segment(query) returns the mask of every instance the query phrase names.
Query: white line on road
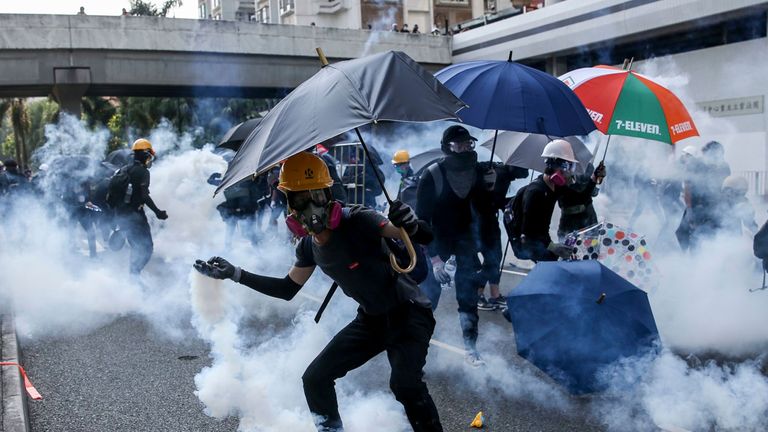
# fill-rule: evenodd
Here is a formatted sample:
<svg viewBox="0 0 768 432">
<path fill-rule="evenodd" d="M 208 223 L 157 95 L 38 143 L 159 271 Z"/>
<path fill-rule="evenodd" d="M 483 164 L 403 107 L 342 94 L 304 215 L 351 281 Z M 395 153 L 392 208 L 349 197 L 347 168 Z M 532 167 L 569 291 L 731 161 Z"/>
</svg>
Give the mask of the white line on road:
<svg viewBox="0 0 768 432">
<path fill-rule="evenodd" d="M 528 274 L 529 273 L 520 272 L 509 270 L 502 270 L 503 273 L 505 273 L 522 276 L 527 276 Z"/>
</svg>

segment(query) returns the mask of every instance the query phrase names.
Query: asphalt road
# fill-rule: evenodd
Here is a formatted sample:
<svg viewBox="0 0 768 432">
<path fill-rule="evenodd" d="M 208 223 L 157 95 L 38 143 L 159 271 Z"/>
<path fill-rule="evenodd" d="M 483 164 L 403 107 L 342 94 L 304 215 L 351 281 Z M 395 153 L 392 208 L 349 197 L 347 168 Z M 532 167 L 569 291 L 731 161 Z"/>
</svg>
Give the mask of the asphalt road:
<svg viewBox="0 0 768 432">
<path fill-rule="evenodd" d="M 140 316 L 122 317 L 86 335 L 71 338 L 41 339 L 22 343 L 26 367 L 45 400 L 30 403 L 31 431 L 236 431 L 239 419 L 231 417 L 223 421 L 206 416 L 202 405 L 194 394 L 194 375 L 211 362 L 205 342 L 195 338 L 173 343 L 154 332 Z M 512 329 L 499 312 L 481 312 L 480 351 L 493 353 L 486 368 L 476 371 L 463 364 L 454 291 L 444 290 L 436 315 L 438 323 L 434 338 L 439 340 L 430 347 L 425 378 L 438 408 L 446 431 L 470 430 L 469 424 L 476 413 L 482 409 L 486 419 L 486 431 L 524 431 L 603 430 L 598 423 L 588 417 L 588 399 L 570 397 L 550 384 L 549 380 L 520 358 L 515 356 Z M 364 388 L 383 390 L 388 388 L 388 374 L 377 373 L 388 369 L 385 356 L 381 355 L 343 379 L 356 379 Z M 506 274 L 502 283 L 504 291 L 515 285 L 519 276 Z M 545 393 L 537 396 L 536 388 L 549 386 Z M 269 324 L 256 321 L 248 324 L 256 327 Z M 524 383 L 520 382 L 520 370 L 524 371 Z M 517 370 L 517 374 L 510 375 L 509 368 Z M 552 397 L 560 403 L 546 401 Z"/>
</svg>

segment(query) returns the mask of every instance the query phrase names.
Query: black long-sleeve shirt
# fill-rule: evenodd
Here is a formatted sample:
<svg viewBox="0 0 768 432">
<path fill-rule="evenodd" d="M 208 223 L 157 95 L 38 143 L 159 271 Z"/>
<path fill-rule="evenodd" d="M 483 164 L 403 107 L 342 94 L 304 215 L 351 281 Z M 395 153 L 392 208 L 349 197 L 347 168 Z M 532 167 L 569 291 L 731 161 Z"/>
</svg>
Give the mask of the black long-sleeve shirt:
<svg viewBox="0 0 768 432">
<path fill-rule="evenodd" d="M 132 191 L 129 208 L 134 211 L 139 211 L 145 205 L 151 209 L 156 214 L 160 212 L 159 208 L 155 204 L 151 198 L 149 189 L 150 183 L 150 174 L 148 169 L 141 163 L 136 160 L 129 170 L 130 183 Z"/>
<path fill-rule="evenodd" d="M 541 175 L 527 186 L 523 196 L 523 218 L 521 230 L 521 234 L 525 236 L 526 243 L 535 242 L 543 243 L 546 247 L 551 241 L 550 230 L 550 224 L 557 198 L 557 195 L 544 181 Z"/>
</svg>

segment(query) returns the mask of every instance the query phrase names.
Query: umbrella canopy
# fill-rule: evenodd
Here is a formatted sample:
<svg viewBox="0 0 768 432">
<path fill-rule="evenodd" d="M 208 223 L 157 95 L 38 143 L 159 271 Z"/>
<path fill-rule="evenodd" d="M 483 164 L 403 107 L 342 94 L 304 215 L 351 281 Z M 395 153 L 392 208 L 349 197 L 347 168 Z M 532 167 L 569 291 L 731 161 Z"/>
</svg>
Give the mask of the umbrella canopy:
<svg viewBox="0 0 768 432">
<path fill-rule="evenodd" d="M 515 132 L 503 132 L 498 135 L 495 150 L 496 156 L 509 165 L 531 169 L 540 172 L 544 172 L 545 166 L 545 159 L 541 157 L 544 148 L 551 140 L 544 135 Z M 592 159 L 592 154 L 583 142 L 575 137 L 563 138 L 570 143 L 578 162 L 575 168 L 576 174 L 582 174 L 590 163 Z M 480 145 L 489 149 L 493 148 L 493 139 L 489 139 Z"/>
<path fill-rule="evenodd" d="M 577 259 L 586 260 L 597 260 L 610 269 L 647 292 L 657 286 L 658 270 L 653 259 L 653 255 L 649 249 L 645 236 L 609 222 L 602 222 L 574 233 L 569 234 L 573 239 L 577 251 L 575 255 Z"/>
<path fill-rule="evenodd" d="M 328 65 L 295 89 L 266 115 L 245 141 L 230 165 L 217 192 L 255 173 L 261 173 L 281 160 L 340 134 L 372 122 L 385 121 L 421 122 L 452 119 L 457 120 L 456 112 L 466 105 L 412 59 L 402 52 L 390 51 L 360 58 Z"/>
<path fill-rule="evenodd" d="M 673 144 L 683 139 L 699 135 L 692 118 L 682 103 L 672 92 L 642 75 L 632 71 L 602 65 L 597 67 L 576 69 L 563 75 L 559 78 L 572 89 L 587 109 L 596 127 L 603 133 L 643 138 Z"/>
<path fill-rule="evenodd" d="M 449 66 L 436 73 L 435 77 L 448 87 L 456 95 L 470 106 L 461 113 L 463 123 L 483 129 L 517 131 L 559 136 L 586 135 L 596 128 L 582 103 L 571 90 L 556 78 L 548 74 L 512 61 L 470 61 Z"/>
<path fill-rule="evenodd" d="M 445 153 L 441 149 L 437 148 L 438 149 L 431 149 L 415 155 L 410 158 L 410 164 L 414 174 L 419 175 L 428 166 L 444 157 Z"/>
<path fill-rule="evenodd" d="M 597 375 L 600 369 L 622 358 L 638 355 L 654 348 L 659 336 L 646 293 L 596 261 L 579 261 L 539 262 L 530 273 L 508 296 L 508 315 L 513 325 L 518 353 L 572 392 L 577 394 L 593 392 L 602 389 Z"/>
<path fill-rule="evenodd" d="M 245 140 L 261 121 L 261 118 L 254 118 L 238 124 L 228 130 L 217 145 L 220 148 L 226 148 L 237 151 Z"/>
</svg>

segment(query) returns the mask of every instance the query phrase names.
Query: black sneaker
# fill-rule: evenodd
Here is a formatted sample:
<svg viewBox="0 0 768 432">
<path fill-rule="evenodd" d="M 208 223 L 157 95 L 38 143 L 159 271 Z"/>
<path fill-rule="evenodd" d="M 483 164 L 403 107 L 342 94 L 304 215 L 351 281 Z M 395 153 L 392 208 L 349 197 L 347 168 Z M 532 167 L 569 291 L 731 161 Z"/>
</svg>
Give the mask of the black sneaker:
<svg viewBox="0 0 768 432">
<path fill-rule="evenodd" d="M 494 298 L 494 297 L 490 298 L 487 302 L 492 306 L 495 308 L 499 309 L 503 309 L 507 308 L 507 299 L 504 295 L 499 295 L 499 296 Z"/>
<path fill-rule="evenodd" d="M 478 310 L 487 311 L 492 311 L 496 309 L 496 306 L 488 302 L 484 296 L 485 295 L 481 295 L 478 300 L 477 305 Z"/>
</svg>

